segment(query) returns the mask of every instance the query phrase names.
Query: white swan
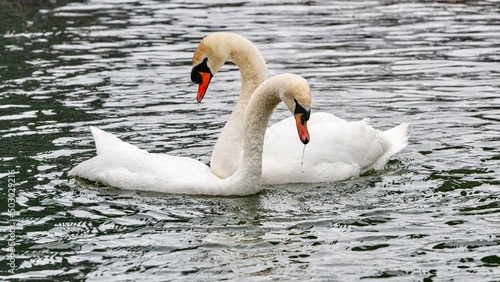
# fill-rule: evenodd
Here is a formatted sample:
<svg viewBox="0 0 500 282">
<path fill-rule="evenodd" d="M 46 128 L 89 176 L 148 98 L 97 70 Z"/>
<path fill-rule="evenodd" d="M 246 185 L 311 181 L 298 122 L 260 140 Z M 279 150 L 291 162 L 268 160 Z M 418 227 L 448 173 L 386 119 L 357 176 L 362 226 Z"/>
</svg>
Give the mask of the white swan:
<svg viewBox="0 0 500 282">
<path fill-rule="evenodd" d="M 314 137 L 305 151 L 302 144 L 291 138 L 296 134 L 293 129 L 294 119 L 286 119 L 273 125 L 267 129 L 264 143 L 262 177 L 262 184 L 307 183 L 337 181 L 356 176 L 373 169 L 378 170 L 383 169 L 389 158 L 407 145 L 408 133 L 408 122 L 384 132 L 376 130 L 369 125 L 366 119 L 355 122 L 349 122 L 327 113 L 317 113 L 312 115 L 308 123 L 310 133 Z M 231 61 L 239 68 L 242 80 L 241 93 L 235 106 L 215 145 L 211 158 L 211 169 L 218 177 L 225 178 L 233 174 L 238 168 L 242 160 L 243 118 L 244 111 L 254 91 L 267 77 L 266 63 L 256 46 L 242 36 L 234 33 L 218 32 L 209 35 L 202 40 L 193 55 L 193 68 L 191 74 L 192 81 L 199 84 L 197 99 L 199 103 L 203 99 L 213 75 L 223 66 L 226 61 Z M 303 164 L 301 160 L 304 151 Z"/>
<path fill-rule="evenodd" d="M 279 102 L 283 101 L 297 118 L 297 129 L 302 142 L 306 144 L 310 138 L 307 129 L 307 120 L 309 116 L 310 98 L 310 90 L 306 81 L 299 76 L 290 74 L 283 74 L 268 79 L 257 88 L 249 103 L 245 116 L 244 137 L 242 164 L 232 176 L 225 179 L 221 179 L 213 174 L 208 166 L 194 159 L 149 153 L 123 141 L 112 135 L 94 127 L 90 127 L 96 143 L 97 155 L 73 168 L 69 173 L 70 176 L 76 176 L 119 188 L 130 190 L 138 190 L 182 194 L 229 195 L 247 195 L 257 193 L 260 189 L 261 182 L 262 154 L 265 130 L 271 114 Z"/>
</svg>

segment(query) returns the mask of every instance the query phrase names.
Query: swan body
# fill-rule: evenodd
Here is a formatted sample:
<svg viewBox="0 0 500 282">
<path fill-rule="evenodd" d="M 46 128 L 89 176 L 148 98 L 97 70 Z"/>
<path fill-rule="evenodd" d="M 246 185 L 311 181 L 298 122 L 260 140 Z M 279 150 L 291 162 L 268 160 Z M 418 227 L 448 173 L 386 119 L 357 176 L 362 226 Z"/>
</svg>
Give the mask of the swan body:
<svg viewBox="0 0 500 282">
<path fill-rule="evenodd" d="M 367 119 L 355 122 L 348 122 L 331 115 L 330 120 L 327 120 L 329 114 L 324 113 L 312 114 L 308 126 L 309 132 L 313 137 L 305 149 L 303 144 L 295 142 L 296 133 L 289 130 L 294 120 L 288 118 L 279 122 L 268 128 L 265 135 L 262 174 L 263 183 L 270 184 L 297 183 L 312 183 L 336 181 L 344 180 L 364 173 L 371 170 L 382 170 L 391 156 L 406 146 L 406 140 L 407 124 L 403 124 L 389 131 L 381 132 L 370 126 Z M 288 144 L 284 145 L 281 140 L 289 140 Z"/>
<path fill-rule="evenodd" d="M 305 152 L 303 145 L 292 137 L 296 134 L 293 129 L 294 119 L 289 118 L 275 124 L 267 129 L 264 142 L 262 176 L 262 184 L 306 183 L 323 182 L 344 180 L 373 169 L 378 170 L 383 169 L 388 160 L 407 145 L 409 124 L 405 123 L 385 132 L 377 130 L 370 126 L 367 119 L 355 122 L 348 122 L 328 113 L 312 114 L 307 126 L 313 137 Z M 254 91 L 267 77 L 266 63 L 256 46 L 244 37 L 233 33 L 219 32 L 208 35 L 202 40 L 194 53 L 191 79 L 199 85 L 197 98 L 199 102 L 203 99 L 213 75 L 228 61 L 232 61 L 239 69 L 242 80 L 241 93 L 236 104 L 215 145 L 211 158 L 211 168 L 214 174 L 222 178 L 230 177 L 241 164 L 243 140 L 242 136 L 243 128 L 244 112 Z"/>
<path fill-rule="evenodd" d="M 97 155 L 73 168 L 69 173 L 70 176 L 76 176 L 122 189 L 149 191 L 180 194 L 231 195 L 247 195 L 257 193 L 260 189 L 261 179 L 263 140 L 268 121 L 277 104 L 282 100 L 301 122 L 296 123 L 303 143 L 307 143 L 310 139 L 307 130 L 307 121 L 300 118 L 308 115 L 310 104 L 310 91 L 307 82 L 301 77 L 290 74 L 283 74 L 268 79 L 256 89 L 245 115 L 245 127 L 243 131 L 244 142 L 243 146 L 242 163 L 234 174 L 230 177 L 222 179 L 212 173 L 208 166 L 194 159 L 163 154 L 154 154 L 122 141 L 116 137 L 95 127 L 90 127 L 95 140 Z"/>
</svg>

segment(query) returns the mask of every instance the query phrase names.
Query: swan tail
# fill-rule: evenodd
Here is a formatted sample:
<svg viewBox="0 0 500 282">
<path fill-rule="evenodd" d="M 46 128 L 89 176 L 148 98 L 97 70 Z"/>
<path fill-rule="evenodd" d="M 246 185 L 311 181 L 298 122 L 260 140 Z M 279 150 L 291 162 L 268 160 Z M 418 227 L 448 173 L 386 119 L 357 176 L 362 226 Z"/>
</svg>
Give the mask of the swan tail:
<svg viewBox="0 0 500 282">
<path fill-rule="evenodd" d="M 392 156 L 393 155 L 397 153 L 406 147 L 408 143 L 408 139 L 409 137 L 408 133 L 409 123 L 405 122 L 393 128 L 383 132 L 384 135 L 388 138 L 392 145 L 392 146 L 388 153 Z"/>
<path fill-rule="evenodd" d="M 383 135 L 390 141 L 391 145 L 384 155 L 381 157 L 379 159 L 373 166 L 374 170 L 379 170 L 383 169 L 386 164 L 391 157 L 403 149 L 407 146 L 409 137 L 408 133 L 409 123 L 405 122 L 395 127 L 390 129 L 383 132 Z"/>
</svg>

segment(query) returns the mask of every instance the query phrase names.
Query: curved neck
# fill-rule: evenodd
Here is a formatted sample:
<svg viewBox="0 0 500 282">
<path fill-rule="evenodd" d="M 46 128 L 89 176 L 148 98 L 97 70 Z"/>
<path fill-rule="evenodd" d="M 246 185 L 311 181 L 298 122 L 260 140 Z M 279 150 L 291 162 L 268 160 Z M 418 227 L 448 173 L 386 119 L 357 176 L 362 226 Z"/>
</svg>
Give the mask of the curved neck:
<svg viewBox="0 0 500 282">
<path fill-rule="evenodd" d="M 270 117 L 274 110 L 281 100 L 278 93 L 280 85 L 276 79 L 271 79 L 259 88 L 250 101 L 245 114 L 245 124 L 243 140 L 243 155 L 242 164 L 239 170 L 252 169 L 257 169 L 251 173 L 261 174 L 263 145 L 265 134 Z"/>
<path fill-rule="evenodd" d="M 279 96 L 279 91 L 284 83 L 283 79 L 278 77 L 274 77 L 269 79 L 257 89 L 249 102 L 244 118 L 243 145 L 243 156 L 241 164 L 236 172 L 231 176 L 222 180 L 228 189 L 237 189 L 238 193 L 253 194 L 258 192 L 260 188 L 262 173 L 262 158 L 264 138 L 267 125 L 271 115 L 278 104 L 281 100 Z"/>
<path fill-rule="evenodd" d="M 225 43 L 229 52 L 228 61 L 232 61 L 239 69 L 241 77 L 241 92 L 237 102 L 233 110 L 231 117 L 235 116 L 243 118 L 244 112 L 249 100 L 257 87 L 263 83 L 267 78 L 268 72 L 266 63 L 262 55 L 256 46 L 250 41 L 241 35 L 232 34 Z"/>
<path fill-rule="evenodd" d="M 267 79 L 267 65 L 261 53 L 255 45 L 247 39 L 241 36 L 233 35 L 231 40 L 227 42 L 230 52 L 228 60 L 232 61 L 238 68 L 240 72 L 242 83 L 241 93 L 238 101 L 243 101 L 248 102 L 255 89 Z"/>
<path fill-rule="evenodd" d="M 228 53 L 227 61 L 232 61 L 239 69 L 241 77 L 241 92 L 237 102 L 234 107 L 232 113 L 224 126 L 212 152 L 211 165 L 212 171 L 218 176 L 224 178 L 233 174 L 240 165 L 243 142 L 243 133 L 244 113 L 250 99 L 256 88 L 264 82 L 267 78 L 267 66 L 265 60 L 256 46 L 241 35 L 231 34 L 225 37 L 224 45 Z"/>
</svg>

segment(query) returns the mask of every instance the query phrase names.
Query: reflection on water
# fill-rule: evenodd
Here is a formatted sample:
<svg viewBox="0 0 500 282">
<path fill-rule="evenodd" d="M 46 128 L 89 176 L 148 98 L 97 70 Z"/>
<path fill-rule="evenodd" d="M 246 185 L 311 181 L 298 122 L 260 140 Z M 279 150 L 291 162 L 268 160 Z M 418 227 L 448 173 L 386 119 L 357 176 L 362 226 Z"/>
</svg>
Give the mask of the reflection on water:
<svg viewBox="0 0 500 282">
<path fill-rule="evenodd" d="M 500 115 L 500 9 L 495 1 L 327 1 L 251 2 L 109 1 L 56 1 L 0 3 L 0 93 L 0 177 L 3 184 L 13 183 L 16 189 L 16 274 L 9 279 L 44 279 L 163 280 L 182 279 L 191 280 L 252 278 L 262 280 L 350 280 L 384 278 L 400 280 L 498 280 L 499 254 Z M 94 124 L 150 151 L 192 157 L 208 163 L 211 149 L 239 91 L 239 74 L 231 64 L 214 78 L 209 94 L 200 106 L 195 101 L 196 88 L 190 81 L 191 55 L 200 39 L 211 31 L 237 31 L 258 44 L 272 73 L 293 72 L 306 77 L 312 86 L 315 111 L 331 112 L 351 121 L 369 116 L 375 127 L 384 129 L 409 120 L 412 124 L 410 145 L 382 171 L 340 183 L 265 187 L 261 194 L 242 198 L 176 196 L 118 190 L 68 178 L 67 170 L 95 154 L 88 126 Z M 9 249 L 3 243 L 0 259 L 7 266 Z M 2 238 L 8 238 L 9 228 L 5 223 L 1 228 Z M 287 116 L 281 106 L 273 121 Z M 11 220 L 9 213 L 1 212 L 2 222 Z M 2 275 L 10 275 L 8 266 L 0 268 Z M 7 189 L 1 190 L 0 198 L 8 199 Z"/>
</svg>

